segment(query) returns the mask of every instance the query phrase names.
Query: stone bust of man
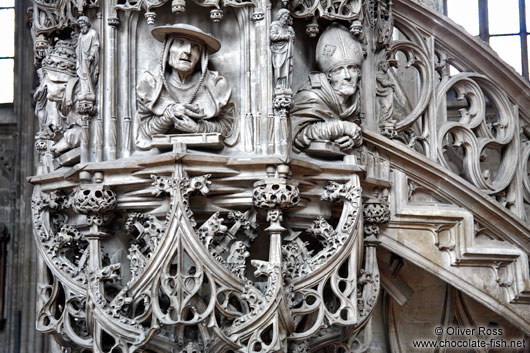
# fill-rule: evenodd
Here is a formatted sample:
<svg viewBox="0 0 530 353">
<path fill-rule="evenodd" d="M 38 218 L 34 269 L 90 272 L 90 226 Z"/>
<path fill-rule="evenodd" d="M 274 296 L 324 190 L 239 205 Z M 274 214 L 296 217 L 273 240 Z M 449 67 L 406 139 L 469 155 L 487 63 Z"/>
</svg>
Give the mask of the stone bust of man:
<svg viewBox="0 0 530 353">
<path fill-rule="evenodd" d="M 220 42 L 212 36 L 194 26 L 186 24 L 177 24 L 155 27 L 152 31 L 152 35 L 158 40 L 164 43 L 164 49 L 159 68 L 153 72 L 145 71 L 137 86 L 137 97 L 139 125 L 136 140 L 137 146 L 141 149 L 148 149 L 152 147 L 152 136 L 157 134 L 174 133 L 204 133 L 217 132 L 224 136 L 230 132 L 232 124 L 233 107 L 230 102 L 231 90 L 226 79 L 214 71 L 208 70 L 208 56 L 218 51 L 221 47 Z"/>
<path fill-rule="evenodd" d="M 361 68 L 364 58 L 364 54 L 361 44 L 347 29 L 341 25 L 334 23 L 325 30 L 320 37 L 316 49 L 316 61 L 322 72 L 313 72 L 309 75 L 309 79 L 300 89 L 294 99 L 294 105 L 291 111 L 293 122 L 293 146 L 296 151 L 305 151 L 313 141 L 333 142 L 344 152 L 362 143 L 361 129 L 357 123 L 360 116 L 360 96 L 359 83 L 361 76 Z"/>
</svg>

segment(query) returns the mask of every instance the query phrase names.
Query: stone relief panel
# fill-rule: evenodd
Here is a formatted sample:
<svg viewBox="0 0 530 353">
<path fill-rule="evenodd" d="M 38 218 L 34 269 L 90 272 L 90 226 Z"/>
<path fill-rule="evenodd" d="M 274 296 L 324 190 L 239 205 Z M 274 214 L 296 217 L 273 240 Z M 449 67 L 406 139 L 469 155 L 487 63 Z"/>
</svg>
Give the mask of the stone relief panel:
<svg viewBox="0 0 530 353">
<path fill-rule="evenodd" d="M 472 267 L 493 266 L 501 293 L 495 299 L 526 304 L 528 291 L 521 278 L 527 278 L 524 252 L 516 246 L 502 253 L 502 262 L 486 254 L 498 240 L 487 239 L 484 252 L 467 252 L 471 234 L 493 234 L 474 226 L 472 212 L 455 211 L 461 222 L 443 214 L 433 220 L 397 221 L 402 204 L 427 199 L 434 208 L 442 197 L 397 173 L 395 161 L 380 152 L 374 137 L 397 150 L 402 146 L 464 179 L 511 210 L 520 210 L 522 202 L 513 182 L 525 183 L 512 158 L 519 155 L 516 112 L 507 96 L 486 76 L 473 73 L 448 74 L 450 61 L 432 38 L 427 38 L 402 20 L 395 27 L 391 0 L 304 1 L 228 0 L 168 0 L 100 2 L 74 1 L 34 2 L 32 30 L 39 84 L 34 93 L 36 118 L 40 122 L 35 145 L 39 160 L 32 203 L 35 238 L 41 259 L 37 328 L 54 336 L 55 351 L 82 352 L 369 352 L 371 343 L 371 320 L 382 286 L 376 251 L 381 239 L 391 242 L 394 234 L 414 223 L 436 235 L 435 250 Z M 484 164 L 488 148 L 499 159 Z M 455 118 L 453 100 L 463 101 Z"/>
<path fill-rule="evenodd" d="M 230 101 L 231 95 L 231 90 L 225 78 L 208 68 L 209 55 L 214 53 L 220 49 L 221 43 L 195 26 L 180 24 L 176 25 L 155 27 L 152 32 L 153 36 L 157 39 L 164 42 L 163 54 L 158 65 L 150 71 L 146 71 L 139 80 L 137 87 L 138 118 L 139 122 L 138 131 L 136 137 L 136 146 L 141 149 L 148 149 L 156 145 L 156 136 L 162 134 L 168 134 L 172 128 L 181 133 L 215 133 L 225 137 L 232 129 L 233 115 L 233 105 Z"/>
</svg>

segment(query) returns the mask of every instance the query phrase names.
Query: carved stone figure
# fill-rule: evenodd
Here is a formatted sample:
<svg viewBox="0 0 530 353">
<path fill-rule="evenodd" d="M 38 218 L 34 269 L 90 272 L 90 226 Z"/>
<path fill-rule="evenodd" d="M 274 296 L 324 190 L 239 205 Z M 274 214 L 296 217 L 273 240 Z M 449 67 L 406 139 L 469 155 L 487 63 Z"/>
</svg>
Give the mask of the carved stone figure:
<svg viewBox="0 0 530 353">
<path fill-rule="evenodd" d="M 390 67 L 390 63 L 386 60 L 379 63 L 378 67 L 379 69 L 376 76 L 377 114 L 380 126 L 383 127 L 395 125 L 395 120 L 392 119 L 394 108 L 394 90 L 395 84 L 388 71 Z"/>
<path fill-rule="evenodd" d="M 39 126 L 39 130 L 36 135 L 36 139 L 50 139 L 54 136 L 54 132 L 61 124 L 57 122 L 53 122 L 48 120 L 47 108 L 48 101 L 47 96 L 47 88 L 46 83 L 42 69 L 39 69 L 37 72 L 40 82 L 39 86 L 35 90 L 33 96 L 35 103 L 35 114 L 38 120 Z M 57 119 L 57 113 L 53 116 Z"/>
<path fill-rule="evenodd" d="M 359 40 L 359 41 L 363 46 L 363 50 L 365 50 L 367 43 L 366 37 L 364 32 L 364 28 L 362 23 L 360 19 L 357 19 L 353 20 L 349 28 L 350 32 L 353 36 Z"/>
<path fill-rule="evenodd" d="M 247 250 L 247 248 L 242 241 L 235 241 L 230 248 L 230 253 L 227 259 L 227 263 L 228 263 L 233 273 L 235 273 L 239 278 L 244 278 L 245 268 L 245 262 L 246 258 L 250 256 L 250 254 Z"/>
<path fill-rule="evenodd" d="M 345 27 L 335 23 L 329 26 L 323 33 L 318 42 L 316 50 L 316 60 L 322 72 L 311 73 L 308 81 L 301 88 L 294 99 L 294 106 L 291 112 L 293 120 L 294 149 L 300 151 L 306 150 L 313 141 L 323 141 L 335 143 L 342 150 L 348 150 L 361 144 L 361 129 L 357 123 L 360 115 L 360 99 L 359 82 L 361 75 L 361 67 L 364 57 L 361 45 Z"/>
<path fill-rule="evenodd" d="M 233 107 L 230 102 L 231 90 L 226 79 L 217 72 L 208 69 L 208 56 L 218 51 L 221 47 L 220 42 L 212 36 L 193 26 L 185 24 L 177 24 L 157 27 L 152 30 L 153 36 L 158 40 L 164 42 L 163 54 L 159 69 L 154 72 L 145 72 L 138 84 L 137 88 L 139 127 L 136 139 L 137 146 L 142 149 L 152 148 L 152 135 L 163 134 L 173 129 L 179 132 L 192 133 L 207 133 L 216 132 L 225 136 L 231 131 Z"/>
<path fill-rule="evenodd" d="M 378 18 L 376 22 L 376 42 L 375 44 L 379 47 L 387 47 L 392 39 L 393 27 L 393 17 L 391 16 L 392 6 L 390 0 L 385 0 L 378 2 Z"/>
<path fill-rule="evenodd" d="M 292 19 L 289 10 L 283 8 L 278 11 L 277 19 L 271 23 L 270 30 L 270 34 L 272 58 L 272 63 L 274 70 L 274 75 L 275 89 L 277 93 L 285 93 L 286 91 L 290 92 L 291 88 L 292 57 L 292 53 L 295 35 L 292 25 Z"/>
<path fill-rule="evenodd" d="M 75 47 L 72 42 L 60 39 L 50 51 L 42 63 L 43 81 L 37 91 L 46 89 L 46 97 L 48 101 L 45 114 L 42 118 L 43 124 L 40 131 L 62 132 L 62 137 L 59 133 L 60 139 L 51 147 L 51 151 L 57 154 L 79 146 L 81 137 L 81 128 L 82 124 L 81 117 L 74 109 L 78 99 L 79 88 L 78 79 L 76 72 L 76 60 Z M 42 105 L 41 101 L 38 105 Z"/>
<path fill-rule="evenodd" d="M 77 109 L 84 112 L 92 110 L 95 99 L 95 87 L 97 83 L 99 72 L 99 49 L 100 45 L 98 33 L 94 29 L 90 28 L 91 24 L 87 16 L 81 16 L 77 19 L 81 30 L 77 43 L 76 51 L 77 57 L 77 74 L 79 78 L 80 88 L 79 100 L 81 105 L 84 106 Z"/>
</svg>

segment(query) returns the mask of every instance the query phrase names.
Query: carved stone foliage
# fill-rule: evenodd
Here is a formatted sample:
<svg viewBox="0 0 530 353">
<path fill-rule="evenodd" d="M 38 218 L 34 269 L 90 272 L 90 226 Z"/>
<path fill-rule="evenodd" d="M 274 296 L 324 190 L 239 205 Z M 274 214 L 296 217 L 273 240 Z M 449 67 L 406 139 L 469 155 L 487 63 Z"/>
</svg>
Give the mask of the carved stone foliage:
<svg viewBox="0 0 530 353">
<path fill-rule="evenodd" d="M 76 22 L 78 15 L 87 9 L 94 8 L 99 6 L 99 0 L 34 0 L 33 13 L 34 15 L 32 23 L 36 34 L 47 33 L 57 30 L 61 30 L 67 28 Z"/>
<path fill-rule="evenodd" d="M 288 340 L 326 343 L 334 336 L 314 336 L 323 323 L 362 328 L 373 308 L 379 284 L 373 280 L 375 252 L 369 250 L 363 269 L 359 268 L 359 250 L 362 245 L 361 212 L 361 191 L 358 177 L 354 174 L 346 184 L 331 182 L 324 188 L 322 200 L 340 204 L 342 209 L 336 227 L 321 216 L 299 232 L 287 227 L 291 209 L 299 207 L 300 192 L 288 165 L 267 166 L 265 178 L 254 182 L 252 210 L 205 214 L 196 212 L 198 198 L 206 198 L 219 181 L 208 175 L 188 177 L 177 162 L 172 176 L 151 175 L 150 192 L 153 198 L 168 205 L 168 211 L 159 215 L 127 210 L 111 188 L 102 184 L 82 184 L 76 189 L 48 192 L 36 188 L 33 207 L 38 247 L 48 269 L 39 307 L 39 329 L 60 334 L 64 346 L 75 345 L 105 352 L 114 346 L 128 352 L 161 344 L 166 352 L 178 346 L 180 350 L 224 351 L 230 347 L 249 352 L 281 351 Z M 268 260 L 257 259 L 253 254 L 263 243 L 269 243 Z M 309 244 L 301 240 L 301 236 L 314 236 L 319 243 L 308 250 Z M 115 252 L 115 241 L 125 245 L 126 251 Z M 310 326 L 298 324 L 306 317 L 314 321 Z M 254 218 L 252 214 L 263 214 L 264 218 Z M 59 305 L 67 307 L 58 315 Z"/>
</svg>

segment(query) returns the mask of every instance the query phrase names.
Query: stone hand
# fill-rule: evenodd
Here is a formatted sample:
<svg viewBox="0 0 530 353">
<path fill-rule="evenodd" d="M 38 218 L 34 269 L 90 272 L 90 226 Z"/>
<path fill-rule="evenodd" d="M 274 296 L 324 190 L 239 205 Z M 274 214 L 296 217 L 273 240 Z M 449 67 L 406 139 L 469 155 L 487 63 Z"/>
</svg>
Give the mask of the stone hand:
<svg viewBox="0 0 530 353">
<path fill-rule="evenodd" d="M 181 118 L 186 117 L 194 119 L 201 119 L 205 116 L 202 110 L 197 105 L 176 103 L 170 107 L 171 115 L 176 118 Z"/>
<path fill-rule="evenodd" d="M 346 135 L 352 138 L 352 139 L 356 139 L 359 138 L 361 132 L 361 128 L 356 124 L 352 122 L 344 122 L 344 135 Z"/>
<path fill-rule="evenodd" d="M 181 115 L 183 116 L 176 117 L 173 119 L 175 128 L 182 131 L 188 132 L 192 132 L 194 133 L 199 132 L 199 124 L 194 120 L 188 116 L 186 115 Z"/>
<path fill-rule="evenodd" d="M 350 149 L 354 146 L 354 138 L 346 135 L 344 136 L 343 136 L 334 140 L 334 142 L 338 144 L 341 150 L 345 150 Z"/>
</svg>

